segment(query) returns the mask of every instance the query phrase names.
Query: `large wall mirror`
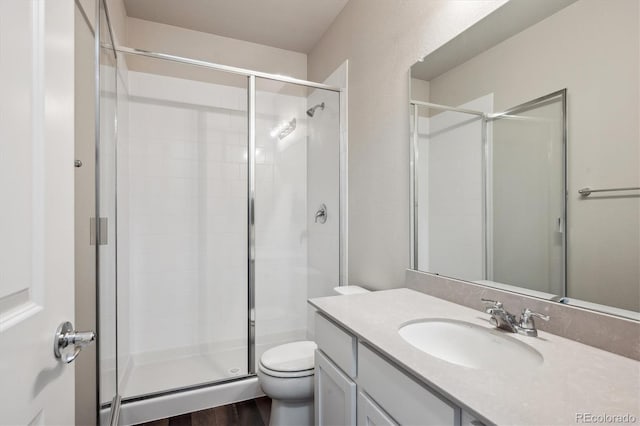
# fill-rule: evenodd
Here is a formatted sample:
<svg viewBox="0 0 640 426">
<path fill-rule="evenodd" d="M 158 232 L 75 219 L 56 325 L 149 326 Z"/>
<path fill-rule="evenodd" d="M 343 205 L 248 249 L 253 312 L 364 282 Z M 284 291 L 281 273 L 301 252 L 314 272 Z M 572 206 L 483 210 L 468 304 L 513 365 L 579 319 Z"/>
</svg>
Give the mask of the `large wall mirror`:
<svg viewBox="0 0 640 426">
<path fill-rule="evenodd" d="M 512 0 L 411 67 L 411 120 L 412 268 L 640 320 L 640 2 L 636 0 Z"/>
</svg>

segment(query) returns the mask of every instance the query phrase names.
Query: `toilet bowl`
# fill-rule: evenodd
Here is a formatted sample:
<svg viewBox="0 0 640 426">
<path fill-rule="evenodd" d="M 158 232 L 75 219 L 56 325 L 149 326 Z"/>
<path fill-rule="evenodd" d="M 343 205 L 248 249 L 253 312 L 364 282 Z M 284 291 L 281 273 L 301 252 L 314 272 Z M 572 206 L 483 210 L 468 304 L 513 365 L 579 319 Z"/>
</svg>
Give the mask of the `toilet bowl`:
<svg viewBox="0 0 640 426">
<path fill-rule="evenodd" d="M 260 360 L 258 368 L 258 377 L 264 393 L 272 399 L 270 426 L 298 426 L 313 425 L 314 421 L 313 399 L 314 379 L 314 352 L 317 346 L 313 341 L 299 341 L 278 346 L 264 352 Z"/>
<path fill-rule="evenodd" d="M 298 341 L 277 346 L 266 351 L 262 354 L 258 367 L 258 376 L 263 392 L 272 399 L 270 426 L 310 426 L 314 424 L 314 355 L 317 345 L 311 341 Z M 358 286 L 341 286 L 333 289 L 338 294 L 345 295 L 365 293 L 370 291 Z"/>
</svg>

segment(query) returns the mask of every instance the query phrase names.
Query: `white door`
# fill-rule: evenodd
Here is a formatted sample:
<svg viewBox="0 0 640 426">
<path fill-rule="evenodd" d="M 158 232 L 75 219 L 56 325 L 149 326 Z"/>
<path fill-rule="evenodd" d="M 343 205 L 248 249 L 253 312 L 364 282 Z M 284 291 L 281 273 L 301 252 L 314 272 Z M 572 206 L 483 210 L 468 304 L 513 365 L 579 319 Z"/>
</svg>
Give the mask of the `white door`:
<svg viewBox="0 0 640 426">
<path fill-rule="evenodd" d="M 13 425 L 44 424 L 70 425 L 74 423 L 74 365 L 61 363 L 53 354 L 54 331 L 61 322 L 74 320 L 74 166 L 74 0 L 0 0 L 0 423 Z"/>
</svg>

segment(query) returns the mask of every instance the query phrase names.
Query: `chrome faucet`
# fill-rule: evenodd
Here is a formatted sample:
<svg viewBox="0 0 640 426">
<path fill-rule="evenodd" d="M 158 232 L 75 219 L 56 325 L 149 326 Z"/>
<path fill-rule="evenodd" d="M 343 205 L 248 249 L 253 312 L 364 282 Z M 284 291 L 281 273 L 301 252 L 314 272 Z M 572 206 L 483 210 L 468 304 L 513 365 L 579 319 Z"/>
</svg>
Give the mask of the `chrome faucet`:
<svg viewBox="0 0 640 426">
<path fill-rule="evenodd" d="M 496 327 L 513 333 L 517 333 L 533 337 L 537 336 L 537 331 L 533 317 L 537 317 L 545 321 L 549 321 L 549 316 L 534 312 L 527 308 L 523 310 L 522 314 L 518 322 L 516 316 L 505 310 L 502 303 L 498 301 L 482 298 L 482 302 L 486 304 L 485 313 L 491 314 L 490 322 Z"/>
<path fill-rule="evenodd" d="M 504 309 L 502 302 L 482 298 L 482 302 L 486 304 L 485 313 L 491 314 L 490 322 L 498 328 L 515 333 L 517 332 L 517 321 L 515 316 Z"/>
</svg>

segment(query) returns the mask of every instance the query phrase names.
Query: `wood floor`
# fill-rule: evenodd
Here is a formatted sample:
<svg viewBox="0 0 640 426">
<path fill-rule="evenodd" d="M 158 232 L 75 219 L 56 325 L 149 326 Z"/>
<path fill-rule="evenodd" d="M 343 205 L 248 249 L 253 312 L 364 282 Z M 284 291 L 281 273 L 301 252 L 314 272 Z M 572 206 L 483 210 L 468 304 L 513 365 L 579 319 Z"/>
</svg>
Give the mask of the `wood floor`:
<svg viewBox="0 0 640 426">
<path fill-rule="evenodd" d="M 271 399 L 266 397 L 256 399 L 237 403 L 168 418 L 142 424 L 141 426 L 267 426 L 269 422 L 271 403 Z"/>
</svg>

